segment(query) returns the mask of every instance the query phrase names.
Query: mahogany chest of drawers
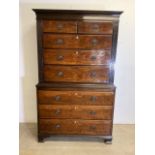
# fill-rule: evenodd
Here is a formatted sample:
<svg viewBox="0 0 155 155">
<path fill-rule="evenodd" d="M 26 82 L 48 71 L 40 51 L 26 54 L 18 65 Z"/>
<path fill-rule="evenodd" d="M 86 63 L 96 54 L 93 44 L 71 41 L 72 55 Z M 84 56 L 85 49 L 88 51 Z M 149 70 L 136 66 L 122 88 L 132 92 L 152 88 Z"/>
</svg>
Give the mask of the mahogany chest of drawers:
<svg viewBox="0 0 155 155">
<path fill-rule="evenodd" d="M 37 100 L 38 122 L 38 141 L 40 142 L 44 140 L 44 138 L 54 135 L 73 135 L 98 136 L 103 138 L 105 142 L 111 142 L 112 140 L 113 117 L 115 96 L 114 75 L 114 66 L 116 54 L 117 41 L 118 31 L 119 17 L 122 12 L 114 11 L 96 11 L 50 10 L 44 10 L 34 9 L 37 19 L 37 33 L 38 55 L 38 72 L 39 82 L 36 87 L 37 89 Z"/>
</svg>

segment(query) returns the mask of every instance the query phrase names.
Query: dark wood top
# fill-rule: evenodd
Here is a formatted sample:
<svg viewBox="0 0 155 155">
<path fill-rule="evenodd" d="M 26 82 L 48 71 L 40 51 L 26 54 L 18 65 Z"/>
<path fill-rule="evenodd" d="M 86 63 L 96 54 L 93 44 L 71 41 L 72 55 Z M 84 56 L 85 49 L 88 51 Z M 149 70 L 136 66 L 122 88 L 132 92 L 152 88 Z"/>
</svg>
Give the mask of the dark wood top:
<svg viewBox="0 0 155 155">
<path fill-rule="evenodd" d="M 64 13 L 69 14 L 67 13 L 80 14 L 101 14 L 105 15 L 118 16 L 122 14 L 124 12 L 122 11 L 113 11 L 103 10 L 105 11 L 99 10 L 57 10 L 51 9 L 53 10 L 45 9 L 33 9 L 34 12 L 38 14 L 39 13 L 43 14 L 50 13 Z"/>
</svg>

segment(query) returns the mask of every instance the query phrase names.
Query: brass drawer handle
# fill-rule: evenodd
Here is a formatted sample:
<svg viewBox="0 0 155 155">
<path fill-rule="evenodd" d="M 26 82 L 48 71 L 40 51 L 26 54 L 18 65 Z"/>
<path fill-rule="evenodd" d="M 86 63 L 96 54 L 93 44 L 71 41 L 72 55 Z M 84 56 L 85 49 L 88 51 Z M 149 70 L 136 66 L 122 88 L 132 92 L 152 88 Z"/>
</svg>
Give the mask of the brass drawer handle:
<svg viewBox="0 0 155 155">
<path fill-rule="evenodd" d="M 59 71 L 57 74 L 57 76 L 62 77 L 64 75 L 62 71 Z"/>
<path fill-rule="evenodd" d="M 95 31 L 99 31 L 99 25 L 97 24 L 93 24 L 92 26 L 92 30 Z"/>
<path fill-rule="evenodd" d="M 61 126 L 62 125 L 59 124 L 55 125 L 55 129 L 56 127 L 57 129 L 61 127 Z"/>
<path fill-rule="evenodd" d="M 97 98 L 96 96 L 91 96 L 90 101 L 95 102 Z"/>
<path fill-rule="evenodd" d="M 93 46 L 97 45 L 98 44 L 98 40 L 95 38 L 93 38 L 91 42 Z"/>
<path fill-rule="evenodd" d="M 89 129 L 92 130 L 96 130 L 96 126 L 90 126 Z"/>
<path fill-rule="evenodd" d="M 92 78 L 96 77 L 96 72 L 94 71 L 90 73 L 90 75 Z"/>
<path fill-rule="evenodd" d="M 60 45 L 64 44 L 64 40 L 60 38 L 56 40 L 56 44 L 59 45 Z"/>
<path fill-rule="evenodd" d="M 57 25 L 56 26 L 58 30 L 64 29 L 62 28 L 64 27 L 62 23 L 57 23 Z"/>
<path fill-rule="evenodd" d="M 92 60 L 96 60 L 97 57 L 95 55 L 91 56 L 90 60 L 91 59 Z"/>
<path fill-rule="evenodd" d="M 64 56 L 60 55 L 58 57 L 57 55 L 57 60 L 59 60 L 59 61 L 64 59 Z"/>
<path fill-rule="evenodd" d="M 61 110 L 60 109 L 56 109 L 55 113 L 56 115 L 60 114 Z"/>
<path fill-rule="evenodd" d="M 59 96 L 55 96 L 55 100 L 58 101 L 60 101 L 61 97 Z"/>
<path fill-rule="evenodd" d="M 89 114 L 92 115 L 96 115 L 96 112 L 94 111 L 90 111 Z"/>
</svg>

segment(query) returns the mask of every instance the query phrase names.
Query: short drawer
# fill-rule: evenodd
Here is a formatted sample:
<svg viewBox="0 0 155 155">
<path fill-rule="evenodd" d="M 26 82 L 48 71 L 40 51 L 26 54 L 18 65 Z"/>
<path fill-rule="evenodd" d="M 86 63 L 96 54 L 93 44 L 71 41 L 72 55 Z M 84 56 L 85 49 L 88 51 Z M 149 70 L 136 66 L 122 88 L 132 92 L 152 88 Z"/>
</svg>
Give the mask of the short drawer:
<svg viewBox="0 0 155 155">
<path fill-rule="evenodd" d="M 74 105 L 39 105 L 39 117 L 42 118 L 70 118 L 87 119 L 112 119 L 113 107 L 111 106 L 96 106 Z"/>
<path fill-rule="evenodd" d="M 112 45 L 112 36 L 110 35 L 71 35 L 53 34 L 49 34 L 47 33 L 43 35 L 43 47 L 46 48 L 52 48 L 61 49 L 65 48 L 70 49 L 76 48 L 83 49 L 111 49 Z"/>
<path fill-rule="evenodd" d="M 43 55 L 44 57 L 44 64 L 56 64 L 79 65 L 103 65 L 108 64 L 110 63 L 111 55 L 111 50 L 102 50 L 104 49 L 98 50 L 64 50 L 48 49 L 44 49 Z"/>
<path fill-rule="evenodd" d="M 108 22 L 104 21 L 106 22 L 92 22 L 88 21 L 90 22 L 79 22 L 78 25 L 78 33 L 82 33 L 97 34 L 112 34 L 113 32 L 113 26 L 112 22 L 106 21 Z"/>
<path fill-rule="evenodd" d="M 55 66 L 50 65 L 46 65 L 45 64 L 43 73 L 44 75 L 44 80 L 48 82 L 75 82 L 92 83 L 109 83 L 109 79 L 110 70 L 108 66 L 63 66 L 53 65 Z"/>
<path fill-rule="evenodd" d="M 74 21 L 65 21 L 49 20 L 44 20 L 42 24 L 43 24 L 43 32 L 49 32 L 64 33 L 77 33 L 77 23 Z"/>
<path fill-rule="evenodd" d="M 112 131 L 112 121 L 110 120 L 87 120 L 69 119 L 39 119 L 39 133 L 52 134 L 59 134 L 66 135 L 64 134 L 73 135 L 104 135 L 106 136 L 111 135 Z"/>
<path fill-rule="evenodd" d="M 39 104 L 60 105 L 70 104 L 71 105 L 109 105 L 109 106 L 113 105 L 114 101 L 114 95 L 115 95 L 113 91 L 106 92 L 88 91 L 69 91 L 64 91 L 44 90 L 38 90 L 37 95 Z"/>
</svg>

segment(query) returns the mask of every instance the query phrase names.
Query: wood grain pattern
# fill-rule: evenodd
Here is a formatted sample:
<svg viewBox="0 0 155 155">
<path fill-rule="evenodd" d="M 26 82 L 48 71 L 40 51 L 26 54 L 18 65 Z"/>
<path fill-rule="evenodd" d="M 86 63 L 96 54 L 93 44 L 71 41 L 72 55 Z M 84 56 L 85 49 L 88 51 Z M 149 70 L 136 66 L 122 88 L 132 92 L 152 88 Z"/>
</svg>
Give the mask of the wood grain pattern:
<svg viewBox="0 0 155 155">
<path fill-rule="evenodd" d="M 43 32 L 49 32 L 64 33 L 77 33 L 77 22 L 75 21 L 68 21 L 52 20 L 44 20 L 43 23 Z"/>
<path fill-rule="evenodd" d="M 112 121 L 110 120 L 87 120 L 69 119 L 40 119 L 39 122 L 39 132 L 43 134 L 43 133 L 56 134 L 66 134 L 70 135 L 74 134 L 79 135 L 111 135 L 112 130 L 111 125 Z"/>
<path fill-rule="evenodd" d="M 39 117 L 42 118 L 71 118 L 88 119 L 112 119 L 112 106 L 96 106 L 74 105 L 39 105 Z"/>
<path fill-rule="evenodd" d="M 100 92 L 96 91 L 89 91 L 91 90 L 83 91 L 82 90 L 78 91 L 74 90 L 70 91 L 66 90 L 65 92 L 64 90 L 58 91 L 40 90 L 39 89 L 37 94 L 38 98 L 38 103 L 41 104 L 59 105 L 94 105 L 111 105 L 112 107 L 114 100 L 114 93 L 113 91 L 109 92 L 105 92 L 101 91 Z"/>
<path fill-rule="evenodd" d="M 108 22 L 104 21 L 97 22 L 93 21 L 94 22 L 90 21 L 85 22 L 87 21 L 82 22 L 84 21 L 80 22 L 78 22 L 78 33 L 82 33 L 97 34 L 112 34 L 113 30 L 113 23 L 109 21 Z"/>
<path fill-rule="evenodd" d="M 88 35 L 90 36 L 86 35 L 80 35 L 79 38 L 79 48 L 84 49 L 111 49 L 112 45 L 112 36 L 110 35 Z"/>
<path fill-rule="evenodd" d="M 47 33 L 43 35 L 43 47 L 45 48 L 49 48 L 66 49 L 64 48 L 71 49 L 75 49 L 79 48 L 80 49 L 111 49 L 112 45 L 112 36 L 110 35 L 70 35 L 64 34 L 66 35 L 60 34 L 49 34 Z"/>
<path fill-rule="evenodd" d="M 64 50 L 48 49 L 44 49 L 44 54 L 43 52 L 44 58 L 44 64 L 53 64 L 70 65 L 105 65 L 110 63 L 111 57 L 111 51 L 109 50 L 102 50 L 104 49 L 98 50 Z"/>
<path fill-rule="evenodd" d="M 106 140 L 112 141 L 112 129 L 115 93 L 114 78 L 114 66 L 116 55 L 117 42 L 119 17 L 122 12 L 118 11 L 99 11 L 77 10 L 48 10 L 34 9 L 37 19 L 38 60 L 39 82 L 37 85 L 37 99 L 38 121 L 38 140 L 42 142 L 45 137 L 52 135 L 92 135 L 97 136 L 97 135 L 106 137 Z"/>
<path fill-rule="evenodd" d="M 45 65 L 44 68 L 44 80 L 48 82 L 74 82 L 97 83 L 108 83 L 109 81 L 109 67 L 107 66 L 92 66 L 94 67 L 86 66 L 63 66 L 49 65 Z"/>
</svg>

